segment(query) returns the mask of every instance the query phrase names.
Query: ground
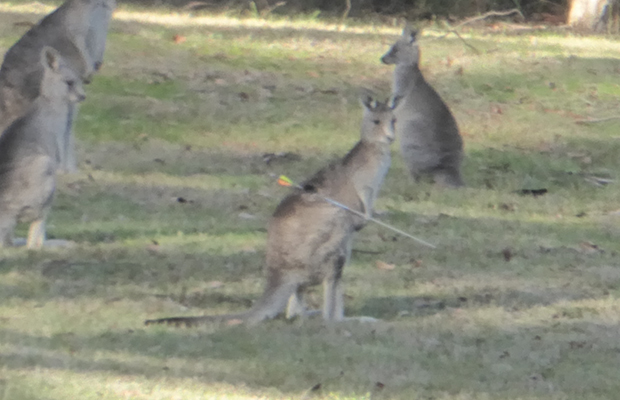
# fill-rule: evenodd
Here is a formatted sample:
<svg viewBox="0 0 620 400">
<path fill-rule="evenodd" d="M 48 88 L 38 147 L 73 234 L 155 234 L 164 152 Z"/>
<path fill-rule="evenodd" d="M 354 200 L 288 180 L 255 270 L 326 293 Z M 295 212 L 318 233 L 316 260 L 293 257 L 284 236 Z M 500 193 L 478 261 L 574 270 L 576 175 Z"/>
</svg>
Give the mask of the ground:
<svg viewBox="0 0 620 400">
<path fill-rule="evenodd" d="M 59 177 L 58 191 L 49 220 L 48 237 L 74 241 L 74 247 L 31 251 L 19 248 L 0 251 L 0 399 L 438 399 L 617 399 L 620 362 L 620 257 L 619 120 L 580 124 L 580 120 L 616 116 L 620 100 L 620 42 L 614 37 L 578 37 L 567 31 L 527 31 L 506 23 L 460 30 L 465 43 L 453 35 L 443 38 L 440 25 L 427 27 L 421 35 L 422 70 L 456 115 L 465 143 L 464 190 L 444 190 L 410 181 L 394 144 L 394 161 L 378 200 L 379 219 L 437 245 L 434 250 L 370 223 L 356 238 L 351 264 L 345 268 L 346 314 L 372 316 L 381 322 L 324 324 L 320 319 L 268 322 L 255 327 L 212 325 L 191 329 L 142 325 L 146 318 L 224 313 L 247 309 L 262 292 L 266 223 L 286 190 L 273 179 L 281 173 L 300 181 L 334 158 L 343 155 L 357 141 L 362 110 L 357 98 L 361 85 L 388 97 L 392 69 L 378 60 L 400 33 L 400 25 L 349 22 L 347 27 L 311 16 L 288 19 L 237 18 L 227 15 L 191 14 L 120 6 L 112 23 L 104 66 L 89 86 L 76 126 L 80 172 Z M 28 29 L 17 22 L 34 22 L 52 9 L 48 3 L 0 3 L 0 50 L 5 51 Z M 309 293 L 312 306 L 322 304 L 318 286 Z"/>
</svg>

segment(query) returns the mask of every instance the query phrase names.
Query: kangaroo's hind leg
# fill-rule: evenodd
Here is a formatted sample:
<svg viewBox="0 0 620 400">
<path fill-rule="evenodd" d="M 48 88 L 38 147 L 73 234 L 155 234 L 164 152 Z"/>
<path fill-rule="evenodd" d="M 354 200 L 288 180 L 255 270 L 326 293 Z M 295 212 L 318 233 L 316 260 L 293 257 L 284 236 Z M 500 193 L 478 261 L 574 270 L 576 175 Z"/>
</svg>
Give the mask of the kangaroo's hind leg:
<svg viewBox="0 0 620 400">
<path fill-rule="evenodd" d="M 344 291 L 342 283 L 342 276 L 343 270 L 350 258 L 352 243 L 352 236 L 346 239 L 346 241 L 343 245 L 331 258 L 332 265 L 323 282 L 324 291 L 323 310 L 323 318 L 327 321 L 339 321 L 344 319 Z"/>
<path fill-rule="evenodd" d="M 30 223 L 27 241 L 25 246 L 30 249 L 40 249 L 43 245 L 45 241 L 45 225 L 46 225 L 44 216 Z"/>
<path fill-rule="evenodd" d="M 13 247 L 13 231 L 16 225 L 16 218 L 10 214 L 2 208 L 0 208 L 0 248 L 5 247 Z"/>
<path fill-rule="evenodd" d="M 304 299 L 304 294 L 303 289 L 300 285 L 295 292 L 290 297 L 288 301 L 286 312 L 286 318 L 289 319 L 299 316 L 306 316 L 306 309 Z"/>
</svg>

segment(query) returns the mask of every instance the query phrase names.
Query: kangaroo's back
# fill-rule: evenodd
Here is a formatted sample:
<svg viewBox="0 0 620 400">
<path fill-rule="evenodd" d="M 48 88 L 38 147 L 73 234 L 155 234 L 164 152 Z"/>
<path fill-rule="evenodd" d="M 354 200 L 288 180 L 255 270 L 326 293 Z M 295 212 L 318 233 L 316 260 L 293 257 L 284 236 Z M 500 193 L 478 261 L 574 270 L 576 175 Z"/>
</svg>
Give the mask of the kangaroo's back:
<svg viewBox="0 0 620 400">
<path fill-rule="evenodd" d="M 384 64 L 395 64 L 393 83 L 393 95 L 402 97 L 401 103 L 395 113 L 398 121 L 396 130 L 400 141 L 402 155 L 413 177 L 417 180 L 423 175 L 431 175 L 438 183 L 450 186 L 461 186 L 463 183 L 460 172 L 463 145 L 456 121 L 449 108 L 434 89 L 425 79 L 419 67 L 420 54 L 415 32 L 405 28 L 402 35 L 381 59 Z"/>
</svg>

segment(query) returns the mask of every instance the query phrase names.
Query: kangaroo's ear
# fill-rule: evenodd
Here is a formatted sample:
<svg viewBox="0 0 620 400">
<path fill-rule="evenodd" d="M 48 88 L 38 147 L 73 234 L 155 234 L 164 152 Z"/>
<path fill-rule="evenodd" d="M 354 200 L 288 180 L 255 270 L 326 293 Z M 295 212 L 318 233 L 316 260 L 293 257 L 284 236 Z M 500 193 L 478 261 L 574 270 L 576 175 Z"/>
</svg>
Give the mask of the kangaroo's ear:
<svg viewBox="0 0 620 400">
<path fill-rule="evenodd" d="M 404 96 L 400 95 L 393 95 L 386 102 L 391 110 L 395 110 L 399 105 Z"/>
<path fill-rule="evenodd" d="M 42 49 L 41 56 L 41 61 L 44 67 L 56 71 L 60 68 L 60 54 L 53 47 L 46 46 Z"/>
<path fill-rule="evenodd" d="M 410 43 L 414 43 L 416 40 L 418 32 L 418 30 L 413 29 L 408 23 L 404 28 L 402 34 L 403 38 L 404 38 Z"/>
<path fill-rule="evenodd" d="M 363 89 L 361 90 L 360 97 L 360 101 L 363 106 L 369 110 L 373 110 L 375 107 L 376 109 L 377 101 L 375 100 L 375 96 L 373 92 L 368 89 Z"/>
</svg>

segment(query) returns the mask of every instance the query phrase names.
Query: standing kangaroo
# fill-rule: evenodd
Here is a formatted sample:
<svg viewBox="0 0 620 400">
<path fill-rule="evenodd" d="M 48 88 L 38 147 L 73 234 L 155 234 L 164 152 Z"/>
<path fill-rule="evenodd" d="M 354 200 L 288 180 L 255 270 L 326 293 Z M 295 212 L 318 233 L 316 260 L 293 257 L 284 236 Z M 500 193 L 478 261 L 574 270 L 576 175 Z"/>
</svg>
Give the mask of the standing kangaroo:
<svg viewBox="0 0 620 400">
<path fill-rule="evenodd" d="M 39 95 L 42 70 L 39 59 L 43 47 L 49 46 L 57 50 L 66 62 L 85 83 L 89 83 L 94 73 L 102 65 L 109 20 L 116 5 L 115 0 L 68 0 L 57 9 L 45 17 L 27 32 L 7 51 L 0 72 L 0 130 L 4 130 L 16 119 L 23 115 L 32 101 Z M 64 136 L 64 144 L 59 155 L 62 169 L 68 171 L 77 170 L 72 129 L 72 125 L 77 113 L 77 108 L 71 107 L 69 111 L 69 119 Z"/>
<path fill-rule="evenodd" d="M 266 256 L 266 283 L 263 295 L 250 310 L 244 313 L 216 316 L 180 317 L 146 320 L 146 324 L 164 323 L 189 326 L 212 321 L 239 319 L 249 324 L 253 324 L 275 317 L 286 309 L 287 318 L 306 314 L 303 295 L 306 288 L 323 282 L 324 296 L 322 315 L 325 321 L 343 320 L 344 316 L 343 292 L 341 279 L 344 267 L 349 260 L 354 233 L 366 225 L 366 219 L 325 201 L 327 197 L 370 217 L 379 190 L 391 163 L 390 145 L 395 138 L 393 109 L 396 101 L 390 106 L 373 100 L 368 94 L 362 100 L 364 111 L 361 129 L 361 139 L 344 158 L 333 163 L 320 171 L 281 201 L 269 222 Z"/>
<path fill-rule="evenodd" d="M 396 128 L 402 155 L 412 177 L 418 182 L 423 175 L 430 175 L 436 183 L 445 186 L 456 187 L 464 185 L 460 172 L 463 155 L 463 143 L 455 119 L 447 106 L 433 88 L 428 84 L 419 68 L 419 48 L 416 38 L 417 32 L 406 27 L 399 39 L 381 59 L 384 64 L 395 64 L 393 80 L 393 95 L 402 97 L 401 104 L 395 114 L 398 121 Z"/>
<path fill-rule="evenodd" d="M 0 247 L 12 245 L 13 230 L 18 222 L 31 223 L 26 244 L 28 248 L 40 248 L 45 240 L 45 219 L 51 205 L 55 188 L 55 173 L 57 166 L 57 155 L 67 123 L 68 111 L 71 104 L 82 101 L 85 97 L 82 87 L 81 80 L 65 62 L 57 51 L 50 47 L 44 47 L 39 56 L 43 71 L 39 95 L 30 106 L 25 115 L 18 119 L 5 130 L 0 137 Z"/>
</svg>

